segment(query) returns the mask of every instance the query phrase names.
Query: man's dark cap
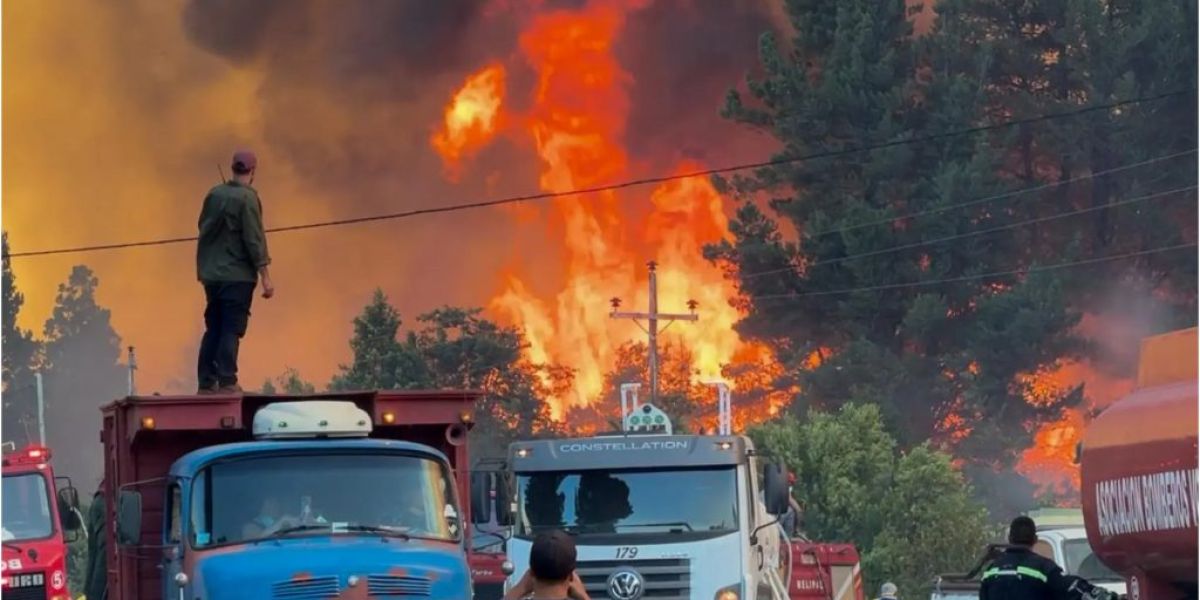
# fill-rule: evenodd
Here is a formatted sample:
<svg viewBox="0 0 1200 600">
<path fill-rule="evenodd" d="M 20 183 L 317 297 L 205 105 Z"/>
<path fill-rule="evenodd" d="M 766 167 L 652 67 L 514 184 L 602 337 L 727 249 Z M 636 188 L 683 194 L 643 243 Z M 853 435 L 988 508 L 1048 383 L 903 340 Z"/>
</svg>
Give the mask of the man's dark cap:
<svg viewBox="0 0 1200 600">
<path fill-rule="evenodd" d="M 1037 540 L 1037 532 L 1036 525 L 1033 519 L 1027 516 L 1019 516 L 1012 520 L 1009 530 L 1008 537 L 1009 544 L 1033 547 Z"/>
<path fill-rule="evenodd" d="M 257 161 L 255 154 L 249 150 L 238 150 L 233 156 L 231 169 L 236 173 L 241 174 L 246 174 L 256 169 Z"/>
<path fill-rule="evenodd" d="M 534 540 L 530 552 L 529 567 L 535 579 L 547 582 L 561 582 L 569 579 L 575 571 L 577 554 L 575 544 L 572 538 L 561 530 L 551 530 L 537 535 Z"/>
</svg>

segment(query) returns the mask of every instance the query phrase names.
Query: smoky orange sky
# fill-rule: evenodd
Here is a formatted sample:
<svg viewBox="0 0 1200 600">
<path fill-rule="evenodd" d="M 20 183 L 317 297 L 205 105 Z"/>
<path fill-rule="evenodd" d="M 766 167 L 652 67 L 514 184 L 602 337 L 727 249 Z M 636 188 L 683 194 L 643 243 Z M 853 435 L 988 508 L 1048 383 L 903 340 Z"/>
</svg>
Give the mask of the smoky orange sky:
<svg viewBox="0 0 1200 600">
<path fill-rule="evenodd" d="M 771 0 L 412 1 L 376 0 L 135 0 L 108 2 L 30 0 L 3 3 L 3 224 L 14 252 L 194 235 L 199 204 L 236 147 L 252 147 L 259 155 L 258 187 L 269 228 L 543 191 L 554 191 L 765 158 L 776 143 L 718 118 L 723 93 L 756 69 L 759 33 L 781 29 L 787 18 Z M 602 376 L 620 343 L 645 339 L 634 324 L 609 320 L 607 298 L 621 295 L 625 310 L 645 309 L 645 261 L 658 259 L 663 311 L 682 312 L 688 299 L 700 300 L 700 324 L 676 324 L 671 333 L 691 348 L 706 379 L 736 351 L 756 355 L 731 331 L 738 314 L 723 302 L 733 287 L 700 257 L 700 246 L 721 236 L 732 207 L 705 180 L 696 180 L 546 203 L 270 235 L 277 298 L 256 301 L 241 360 L 243 386 L 254 387 L 292 367 L 322 388 L 348 356 L 352 322 L 377 286 L 385 290 L 410 327 L 418 314 L 445 305 L 485 307 L 488 316 L 526 328 L 534 360 L 562 361 L 584 372 L 576 379 L 576 402 L 600 391 Z M 75 264 L 88 264 L 100 279 L 99 302 L 108 308 L 124 344 L 138 348 L 140 393 L 193 391 L 196 349 L 202 329 L 203 293 L 194 276 L 194 243 L 13 260 L 18 286 L 27 299 L 19 323 L 40 335 L 58 286 Z M 1025 462 L 1028 471 L 1071 472 L 1070 457 L 1083 417 L 1074 411 L 1056 426 L 1045 428 Z M 1094 406 L 1103 406 L 1127 387 L 1123 376 L 1098 375 L 1092 365 L 1068 364 L 1047 381 L 1065 386 L 1085 380 Z M 1112 346 L 1132 348 L 1143 325 L 1136 324 Z M 915 30 L 928 31 L 933 3 L 926 3 Z M 457 136 L 441 131 L 455 121 L 466 126 Z M 1109 336 L 1110 320 L 1090 333 Z"/>
<path fill-rule="evenodd" d="M 498 12 L 495 2 L 377 4 L 378 12 L 321 1 L 261 2 L 245 12 L 229 1 L 139 0 L 121 3 L 13 2 L 3 4 L 3 224 L 14 252 L 61 247 L 194 235 L 199 203 L 236 147 L 252 147 L 260 156 L 257 181 L 268 227 L 425 207 L 538 190 L 539 162 L 529 139 L 511 135 L 479 153 L 457 181 L 450 181 L 429 142 L 448 98 L 470 73 L 494 60 L 514 65 L 508 84 L 515 110 L 529 104 L 534 73 L 522 63 L 516 45 L 519 31 L 538 9 Z M 253 387 L 291 367 L 322 386 L 347 359 L 351 322 L 377 286 L 385 290 L 410 326 L 417 314 L 444 305 L 488 306 L 516 265 L 533 291 L 550 298 L 563 284 L 559 239 L 531 237 L 508 212 L 482 210 L 391 222 L 270 235 L 277 296 L 268 302 L 257 297 L 242 354 L 242 383 Z M 693 11 L 690 2 L 639 2 L 613 52 L 630 71 L 631 133 L 621 140 L 631 154 L 629 175 L 672 168 L 682 158 L 711 162 L 758 157 L 770 151 L 761 139 L 721 121 L 716 114 L 725 88 L 738 83 L 755 64 L 755 37 L 772 25 L 766 2 L 740 2 Z M 202 329 L 202 292 L 194 277 L 194 243 L 13 260 L 18 287 L 27 299 L 19 323 L 40 335 L 58 286 L 74 264 L 88 264 L 100 279 L 99 302 L 109 308 L 123 343 L 138 348 L 139 392 L 186 392 L 194 388 L 195 352 Z M 715 58 L 692 28 L 728 32 L 732 16 L 743 16 L 728 39 L 733 58 Z M 674 105 L 674 116 L 657 137 L 646 124 L 662 121 Z M 652 189 L 622 201 L 649 204 Z M 715 135 L 721 140 L 719 155 L 708 149 Z M 683 45 L 699 49 L 675 60 Z"/>
</svg>

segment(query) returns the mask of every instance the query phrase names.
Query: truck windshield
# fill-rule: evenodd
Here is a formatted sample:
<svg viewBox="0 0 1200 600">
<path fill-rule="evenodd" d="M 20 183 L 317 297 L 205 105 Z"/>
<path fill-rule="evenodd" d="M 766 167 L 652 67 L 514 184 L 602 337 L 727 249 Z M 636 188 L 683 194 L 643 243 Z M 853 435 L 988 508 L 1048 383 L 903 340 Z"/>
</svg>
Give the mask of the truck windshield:
<svg viewBox="0 0 1200 600">
<path fill-rule="evenodd" d="M 15 541 L 48 538 L 54 530 L 47 483 L 45 477 L 38 473 L 21 474 L 3 476 L 1 507 L 3 516 L 2 535 L 3 541 Z"/>
<path fill-rule="evenodd" d="M 736 472 L 733 467 L 663 470 L 592 470 L 577 472 L 541 472 L 520 474 L 518 480 L 518 500 L 521 512 L 517 534 L 528 537 L 542 530 L 559 528 L 575 534 L 640 534 L 729 532 L 738 529 L 737 508 Z"/>
<path fill-rule="evenodd" d="M 254 456 L 218 463 L 204 469 L 194 482 L 190 540 L 197 547 L 247 542 L 266 538 L 296 535 L 327 535 L 331 533 L 374 534 L 449 540 L 460 539 L 459 521 L 452 480 L 441 462 L 420 456 L 396 454 L 295 454 L 279 456 Z"/>
<path fill-rule="evenodd" d="M 1086 539 L 1065 540 L 1063 547 L 1065 562 L 1064 569 L 1067 574 L 1075 575 L 1090 581 L 1097 582 L 1125 581 L 1123 577 L 1104 565 L 1094 553 Z"/>
</svg>

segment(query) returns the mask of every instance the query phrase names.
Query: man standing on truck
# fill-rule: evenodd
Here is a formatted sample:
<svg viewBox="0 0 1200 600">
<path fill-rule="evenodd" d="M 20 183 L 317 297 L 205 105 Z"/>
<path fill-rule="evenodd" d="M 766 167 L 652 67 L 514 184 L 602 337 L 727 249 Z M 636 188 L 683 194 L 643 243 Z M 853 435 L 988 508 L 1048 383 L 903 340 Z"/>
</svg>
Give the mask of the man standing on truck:
<svg viewBox="0 0 1200 600">
<path fill-rule="evenodd" d="M 1029 516 L 1019 516 L 1011 522 L 1008 537 L 1009 547 L 997 557 L 983 575 L 980 590 L 980 600 L 1024 600 L 1082 598 L 1101 598 L 1108 595 L 1100 588 L 1094 587 L 1081 578 L 1065 576 L 1062 570 L 1054 561 L 1033 552 L 1032 548 L 1037 543 L 1037 526 Z"/>
<path fill-rule="evenodd" d="M 263 297 L 269 299 L 275 291 L 268 269 L 270 262 L 262 219 L 262 206 L 256 190 L 251 186 L 256 170 L 256 157 L 252 152 L 243 150 L 235 153 L 232 160 L 233 178 L 211 189 L 204 201 L 198 222 L 197 276 L 204 288 L 206 297 L 205 332 L 200 345 L 197 376 L 200 393 L 217 392 L 239 392 L 237 360 L 240 340 L 246 332 L 254 290 L 261 276 Z"/>
</svg>

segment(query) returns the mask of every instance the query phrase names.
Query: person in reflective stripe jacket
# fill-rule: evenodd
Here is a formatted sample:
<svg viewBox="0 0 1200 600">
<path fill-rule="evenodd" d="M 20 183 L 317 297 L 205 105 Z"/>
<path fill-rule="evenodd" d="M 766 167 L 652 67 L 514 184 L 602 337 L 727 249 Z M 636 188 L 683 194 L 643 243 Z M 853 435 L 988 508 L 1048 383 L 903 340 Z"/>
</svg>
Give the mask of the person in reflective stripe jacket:
<svg viewBox="0 0 1200 600">
<path fill-rule="evenodd" d="M 1053 560 L 1034 553 L 1032 549 L 1037 540 L 1036 525 L 1032 519 L 1026 516 L 1019 516 L 1011 522 L 1008 537 L 1009 547 L 997 557 L 983 575 L 980 591 L 980 600 L 1056 600 L 1078 597 L 1072 578 L 1065 577 L 1062 570 Z"/>
</svg>

